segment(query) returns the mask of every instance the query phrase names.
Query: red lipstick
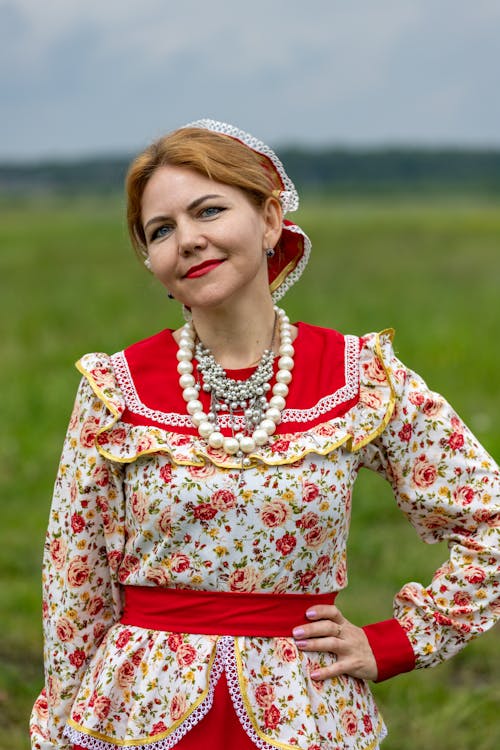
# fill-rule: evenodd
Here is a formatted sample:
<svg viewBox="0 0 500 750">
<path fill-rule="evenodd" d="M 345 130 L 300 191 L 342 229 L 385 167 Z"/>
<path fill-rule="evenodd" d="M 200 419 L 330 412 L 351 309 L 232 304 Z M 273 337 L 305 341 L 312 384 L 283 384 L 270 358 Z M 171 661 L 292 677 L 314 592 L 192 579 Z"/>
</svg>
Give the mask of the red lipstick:
<svg viewBox="0 0 500 750">
<path fill-rule="evenodd" d="M 192 278 L 199 277 L 208 273 L 216 267 L 225 261 L 223 260 L 211 259 L 190 268 L 188 272 L 185 275 L 186 278 Z"/>
</svg>

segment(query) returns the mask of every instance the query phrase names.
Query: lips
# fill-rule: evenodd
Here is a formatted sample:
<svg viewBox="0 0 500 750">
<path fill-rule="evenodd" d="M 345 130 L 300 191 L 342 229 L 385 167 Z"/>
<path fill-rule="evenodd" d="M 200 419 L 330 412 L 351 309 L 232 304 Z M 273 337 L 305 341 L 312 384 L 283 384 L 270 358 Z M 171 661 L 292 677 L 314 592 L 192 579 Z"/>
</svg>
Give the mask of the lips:
<svg viewBox="0 0 500 750">
<path fill-rule="evenodd" d="M 185 278 L 195 278 L 206 274 L 224 262 L 225 260 L 211 259 L 190 268 L 189 271 L 185 274 Z"/>
</svg>

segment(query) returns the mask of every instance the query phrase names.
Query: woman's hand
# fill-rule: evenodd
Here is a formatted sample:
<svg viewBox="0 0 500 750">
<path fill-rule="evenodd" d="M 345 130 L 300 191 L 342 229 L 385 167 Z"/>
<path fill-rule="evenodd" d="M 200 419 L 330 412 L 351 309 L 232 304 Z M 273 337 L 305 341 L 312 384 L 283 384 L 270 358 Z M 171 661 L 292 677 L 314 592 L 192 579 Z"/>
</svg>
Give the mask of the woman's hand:
<svg viewBox="0 0 500 750">
<path fill-rule="evenodd" d="M 312 651 L 334 653 L 337 658 L 336 662 L 330 666 L 316 670 L 310 674 L 314 680 L 322 680 L 346 674 L 356 678 L 368 680 L 376 680 L 378 674 L 376 661 L 364 631 L 347 620 L 335 605 L 319 605 L 306 611 L 306 616 L 311 622 L 293 629 L 293 634 L 298 649 L 305 652 Z"/>
</svg>

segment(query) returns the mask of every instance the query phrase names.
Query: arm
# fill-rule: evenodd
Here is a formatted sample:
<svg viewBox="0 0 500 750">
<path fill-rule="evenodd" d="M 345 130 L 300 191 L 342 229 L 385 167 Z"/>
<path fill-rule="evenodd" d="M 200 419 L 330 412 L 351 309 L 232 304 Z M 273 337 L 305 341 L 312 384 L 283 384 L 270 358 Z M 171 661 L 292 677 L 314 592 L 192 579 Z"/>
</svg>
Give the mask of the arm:
<svg viewBox="0 0 500 750">
<path fill-rule="evenodd" d="M 409 582 L 394 598 L 394 618 L 360 628 L 349 622 L 335 606 L 322 606 L 306 613 L 311 622 L 294 630 L 298 648 L 305 651 L 328 651 L 337 654 L 336 663 L 313 674 L 315 679 L 325 679 L 343 674 L 380 681 L 414 668 L 432 666 L 452 656 L 470 640 L 493 625 L 500 615 L 500 480 L 498 467 L 442 397 L 430 391 L 420 378 L 402 365 L 395 357 L 388 336 L 381 342 L 371 336 L 362 352 L 360 406 L 361 435 L 355 435 L 362 465 L 383 475 L 392 485 L 397 502 L 423 540 L 428 543 L 447 541 L 451 556 L 436 572 L 429 586 Z"/>
<path fill-rule="evenodd" d="M 405 585 L 394 599 L 394 619 L 364 627 L 378 665 L 379 680 L 412 668 L 433 666 L 451 657 L 469 641 L 492 626 L 500 614 L 500 480 L 498 467 L 443 398 L 429 390 L 421 378 L 403 366 L 388 347 L 387 355 L 381 359 L 393 386 L 395 406 L 391 420 L 384 431 L 362 449 L 363 465 L 380 473 L 390 481 L 398 504 L 425 543 L 447 542 L 450 552 L 449 559 L 437 570 L 428 586 L 412 582 Z"/>
<path fill-rule="evenodd" d="M 67 433 L 55 486 L 45 546 L 43 570 L 43 603 L 45 687 L 35 704 L 31 719 L 32 750 L 65 750 L 71 746 L 62 738 L 65 722 L 83 675 L 100 642 L 111 625 L 120 618 L 121 610 L 120 590 L 115 572 L 122 553 L 124 529 L 122 485 L 120 468 L 103 458 L 95 448 L 96 436 L 107 415 L 105 407 L 85 378 L 81 382 Z"/>
</svg>

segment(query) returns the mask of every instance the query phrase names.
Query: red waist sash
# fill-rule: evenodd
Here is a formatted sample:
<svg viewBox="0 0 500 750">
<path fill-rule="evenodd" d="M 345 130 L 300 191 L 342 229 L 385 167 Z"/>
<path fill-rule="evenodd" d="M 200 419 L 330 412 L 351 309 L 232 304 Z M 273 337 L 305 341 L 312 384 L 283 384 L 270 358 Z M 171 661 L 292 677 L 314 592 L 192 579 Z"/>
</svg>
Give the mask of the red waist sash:
<svg viewBox="0 0 500 750">
<path fill-rule="evenodd" d="M 335 601 L 336 593 L 312 595 L 308 594 L 278 594 L 244 593 L 174 589 L 152 586 L 124 586 L 125 602 L 121 624 L 168 632 L 219 635 L 274 637 L 291 637 L 293 628 L 307 622 L 305 611 L 315 605 L 325 604 L 330 605 Z"/>
</svg>

